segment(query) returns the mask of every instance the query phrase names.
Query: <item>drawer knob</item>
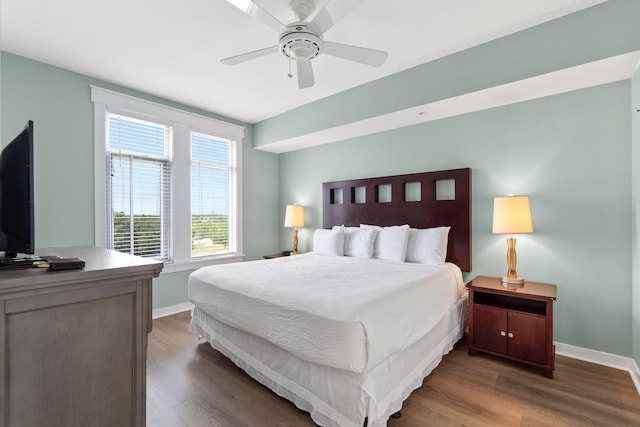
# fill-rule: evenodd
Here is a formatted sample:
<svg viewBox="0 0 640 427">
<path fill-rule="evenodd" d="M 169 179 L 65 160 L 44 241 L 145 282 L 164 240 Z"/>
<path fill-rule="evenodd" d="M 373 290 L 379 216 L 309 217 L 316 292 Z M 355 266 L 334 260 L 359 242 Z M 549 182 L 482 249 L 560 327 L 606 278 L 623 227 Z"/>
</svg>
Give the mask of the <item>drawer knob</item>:
<svg viewBox="0 0 640 427">
<path fill-rule="evenodd" d="M 511 338 L 513 338 L 514 334 L 510 332 L 509 334 L 508 332 L 508 337 Z"/>
<path fill-rule="evenodd" d="M 501 336 L 506 336 L 506 332 L 504 331 L 500 331 Z"/>
</svg>

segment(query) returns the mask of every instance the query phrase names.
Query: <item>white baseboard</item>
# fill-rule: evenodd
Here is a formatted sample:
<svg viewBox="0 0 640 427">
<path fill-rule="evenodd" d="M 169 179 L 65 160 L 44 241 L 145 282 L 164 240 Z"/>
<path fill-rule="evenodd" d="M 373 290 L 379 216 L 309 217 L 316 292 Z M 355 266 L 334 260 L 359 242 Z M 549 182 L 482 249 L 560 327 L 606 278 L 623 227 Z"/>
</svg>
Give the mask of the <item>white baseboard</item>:
<svg viewBox="0 0 640 427">
<path fill-rule="evenodd" d="M 555 342 L 556 350 L 556 354 L 594 363 L 622 370 L 628 371 L 639 395 L 640 395 L 640 370 L 633 359 L 604 352 L 588 349 L 567 344 Z"/>
<path fill-rule="evenodd" d="M 562 343 L 555 342 L 556 354 L 594 363 L 618 369 L 624 370 L 629 372 L 632 380 L 640 396 L 640 370 L 633 359 L 604 352 L 584 348 Z M 154 319 L 192 310 L 194 304 L 188 303 L 184 303 L 152 310 L 152 318 Z"/>
<path fill-rule="evenodd" d="M 170 306 L 152 310 L 152 318 L 154 319 L 171 315 L 183 312 L 192 310 L 193 305 L 188 302 L 171 306 Z"/>
<path fill-rule="evenodd" d="M 630 374 L 633 381 L 640 395 L 640 370 L 635 362 L 636 361 L 633 361 L 634 369 L 630 371 Z"/>
</svg>

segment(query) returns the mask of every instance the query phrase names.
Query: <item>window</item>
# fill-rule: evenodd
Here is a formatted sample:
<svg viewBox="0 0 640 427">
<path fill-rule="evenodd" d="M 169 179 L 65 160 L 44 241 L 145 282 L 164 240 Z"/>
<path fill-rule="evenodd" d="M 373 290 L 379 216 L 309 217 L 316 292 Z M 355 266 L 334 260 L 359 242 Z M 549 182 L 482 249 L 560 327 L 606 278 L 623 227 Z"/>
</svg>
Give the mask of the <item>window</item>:
<svg viewBox="0 0 640 427">
<path fill-rule="evenodd" d="M 191 133 L 191 185 L 192 257 L 228 252 L 234 246 L 232 230 L 235 228 L 233 210 L 233 204 L 234 195 L 231 190 L 236 186 L 231 184 L 234 176 L 233 141 L 218 138 L 198 133 Z"/>
<path fill-rule="evenodd" d="M 95 160 L 96 180 L 96 245 L 127 253 L 165 261 L 165 272 L 195 268 L 210 263 L 240 261 L 242 257 L 240 186 L 242 127 L 92 86 L 92 99 L 94 103 L 96 152 Z"/>
<path fill-rule="evenodd" d="M 107 194 L 106 207 L 108 219 L 109 248 L 122 252 L 149 257 L 165 261 L 171 260 L 171 220 L 171 181 L 170 177 L 171 163 L 171 127 L 114 114 L 106 113 L 107 131 L 106 146 Z"/>
</svg>

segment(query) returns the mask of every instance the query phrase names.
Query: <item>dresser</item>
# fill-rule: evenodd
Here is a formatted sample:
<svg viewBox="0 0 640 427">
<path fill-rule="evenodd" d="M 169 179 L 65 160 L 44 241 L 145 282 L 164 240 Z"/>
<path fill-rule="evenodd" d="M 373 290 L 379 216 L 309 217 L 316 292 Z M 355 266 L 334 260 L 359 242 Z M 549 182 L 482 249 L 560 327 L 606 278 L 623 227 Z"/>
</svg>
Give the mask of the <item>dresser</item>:
<svg viewBox="0 0 640 427">
<path fill-rule="evenodd" d="M 152 327 L 151 316 L 152 279 L 160 274 L 163 263 L 96 247 L 70 247 L 38 250 L 38 254 L 83 258 L 86 263 L 85 268 L 77 270 L 51 271 L 41 268 L 0 271 L 0 420 L 0 427 L 19 426 L 144 426 L 146 413 L 146 358 L 147 336 Z"/>
</svg>

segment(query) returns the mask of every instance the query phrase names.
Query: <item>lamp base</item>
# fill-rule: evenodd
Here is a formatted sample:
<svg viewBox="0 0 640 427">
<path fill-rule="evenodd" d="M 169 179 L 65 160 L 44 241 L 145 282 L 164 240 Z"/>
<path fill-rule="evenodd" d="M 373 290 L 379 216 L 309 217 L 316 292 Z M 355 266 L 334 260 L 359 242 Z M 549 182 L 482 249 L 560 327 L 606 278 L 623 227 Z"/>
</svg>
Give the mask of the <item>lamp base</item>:
<svg viewBox="0 0 640 427">
<path fill-rule="evenodd" d="M 501 281 L 503 286 L 511 287 L 518 286 L 524 286 L 525 281 L 523 277 L 519 276 L 513 277 L 508 277 L 507 275 L 503 275 L 502 277 L 501 275 Z"/>
</svg>

